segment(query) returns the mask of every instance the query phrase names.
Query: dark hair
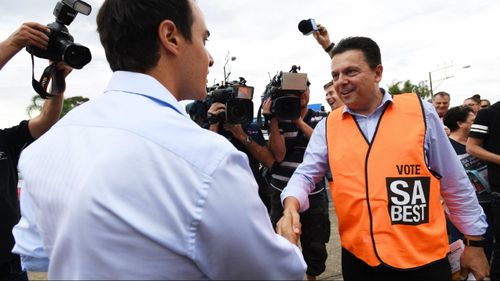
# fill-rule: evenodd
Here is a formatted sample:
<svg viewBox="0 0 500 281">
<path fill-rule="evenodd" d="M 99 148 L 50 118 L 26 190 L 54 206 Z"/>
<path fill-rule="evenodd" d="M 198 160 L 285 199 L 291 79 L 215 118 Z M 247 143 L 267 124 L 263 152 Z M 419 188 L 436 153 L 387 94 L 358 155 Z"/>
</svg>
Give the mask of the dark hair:
<svg viewBox="0 0 500 281">
<path fill-rule="evenodd" d="M 331 80 L 328 82 L 323 86 L 324 90 L 325 90 L 331 86 L 333 85 L 333 80 Z"/>
<path fill-rule="evenodd" d="M 456 131 L 459 127 L 457 122 L 466 122 L 467 119 L 470 113 L 473 113 L 473 111 L 470 107 L 461 105 L 463 106 L 451 107 L 446 113 L 443 118 L 443 122 L 445 126 L 447 126 L 450 130 L 452 132 Z"/>
<path fill-rule="evenodd" d="M 466 100 L 469 99 L 473 100 L 475 102 L 479 105 L 481 101 L 481 98 L 479 94 L 476 94 L 471 97 L 466 99 Z"/>
<path fill-rule="evenodd" d="M 450 97 L 450 96 L 447 92 L 441 91 L 433 95 L 432 100 L 434 100 L 436 96 L 446 97 Z"/>
<path fill-rule="evenodd" d="M 105 0 L 99 11 L 97 18 L 97 30 L 100 36 L 101 45 L 103 45 L 110 68 L 114 71 L 120 70 L 144 73 L 156 65 L 159 59 L 159 50 L 158 27 L 161 22 L 168 19 L 174 22 L 177 28 L 184 37 L 189 41 L 191 40 L 191 28 L 193 21 L 193 17 L 189 0 Z"/>
<path fill-rule="evenodd" d="M 379 47 L 376 42 L 369 38 L 365 37 L 347 37 L 338 42 L 333 49 L 332 53 L 332 57 L 350 50 L 359 50 L 363 52 L 366 61 L 371 69 L 375 69 L 379 65 L 381 64 L 381 55 Z"/>
</svg>

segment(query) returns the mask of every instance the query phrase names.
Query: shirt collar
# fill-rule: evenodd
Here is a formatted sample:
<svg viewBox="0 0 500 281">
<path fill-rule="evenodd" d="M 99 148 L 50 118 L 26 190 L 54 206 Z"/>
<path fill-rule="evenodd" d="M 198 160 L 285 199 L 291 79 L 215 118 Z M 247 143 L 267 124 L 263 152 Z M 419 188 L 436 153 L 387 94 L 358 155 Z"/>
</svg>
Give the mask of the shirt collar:
<svg viewBox="0 0 500 281">
<path fill-rule="evenodd" d="M 392 95 L 391 95 L 386 91 L 382 88 L 380 88 L 380 90 L 383 94 L 383 98 L 380 104 L 374 111 L 375 112 L 379 111 L 386 103 L 394 101 L 393 100 Z M 344 106 L 343 113 L 343 114 L 348 113 L 352 115 L 363 116 L 365 116 L 364 115 L 357 113 L 354 112 L 346 106 Z"/>
<path fill-rule="evenodd" d="M 169 104 L 183 114 L 183 115 L 188 116 L 185 109 L 169 91 L 160 82 L 150 75 L 135 72 L 121 71 L 115 71 L 113 74 L 105 92 L 117 91 L 140 95 Z"/>
</svg>

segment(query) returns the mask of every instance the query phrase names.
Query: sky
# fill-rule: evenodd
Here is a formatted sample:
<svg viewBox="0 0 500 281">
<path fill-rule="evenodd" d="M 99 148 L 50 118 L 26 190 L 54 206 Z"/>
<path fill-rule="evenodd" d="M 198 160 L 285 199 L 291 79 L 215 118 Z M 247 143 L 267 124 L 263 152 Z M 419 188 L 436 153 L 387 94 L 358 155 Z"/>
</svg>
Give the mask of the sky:
<svg viewBox="0 0 500 281">
<path fill-rule="evenodd" d="M 443 91 L 450 93 L 452 107 L 461 104 L 465 98 L 478 94 L 492 102 L 500 101 L 500 37 L 497 30 L 500 25 L 500 1 L 496 0 L 352 0 L 348 1 L 332 0 L 237 0 L 197 0 L 211 34 L 207 47 L 215 61 L 208 78 L 209 86 L 223 80 L 224 67 L 227 56 L 237 58 L 226 63 L 226 71 L 231 73 L 229 80 L 236 80 L 240 77 L 247 79 L 247 85 L 255 87 L 253 103 L 257 108 L 266 85 L 273 76 L 280 71 L 289 71 L 292 65 L 301 66 L 300 72 L 307 73 L 311 84 L 310 103 L 321 103 L 325 105 L 323 85 L 331 79 L 330 59 L 312 36 L 304 36 L 298 30 L 297 25 L 301 20 L 310 18 L 327 27 L 332 41 L 336 42 L 347 36 L 366 36 L 376 41 L 380 46 L 384 71 L 380 86 L 384 88 L 396 81 L 429 82 L 429 72 L 432 79 L 434 92 Z M 68 28 L 76 42 L 90 48 L 93 57 L 91 62 L 81 70 L 74 70 L 67 79 L 66 96 L 83 96 L 91 98 L 101 94 L 112 74 L 107 63 L 96 30 L 95 18 L 102 0 L 85 1 L 94 8 L 89 16 L 79 14 Z M 27 118 L 26 109 L 35 93 L 31 86 L 31 58 L 25 50 L 21 50 L 0 72 L 0 128 L 12 126 Z M 30 0 L 22 1 L 0 0 L 0 41 L 4 40 L 24 22 L 34 21 L 46 24 L 54 22 L 53 9 L 58 0 Z M 39 78 L 47 64 L 46 60 L 35 58 L 35 77 Z"/>
</svg>

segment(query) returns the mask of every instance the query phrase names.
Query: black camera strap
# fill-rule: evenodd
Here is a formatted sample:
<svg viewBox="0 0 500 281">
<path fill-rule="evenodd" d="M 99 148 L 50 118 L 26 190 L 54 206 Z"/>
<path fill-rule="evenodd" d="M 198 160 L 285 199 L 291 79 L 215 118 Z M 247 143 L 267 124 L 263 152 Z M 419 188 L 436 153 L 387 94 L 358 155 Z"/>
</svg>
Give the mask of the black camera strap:
<svg viewBox="0 0 500 281">
<path fill-rule="evenodd" d="M 41 98 L 45 99 L 49 99 L 56 96 L 60 93 L 64 92 L 65 88 L 65 79 L 63 70 L 58 70 L 56 66 L 58 64 L 55 62 L 51 63 L 48 67 L 46 67 L 39 81 L 35 80 L 34 73 L 34 57 L 31 53 L 32 67 L 32 86 L 35 91 L 39 94 Z M 52 80 L 52 85 L 50 93 L 47 92 L 48 83 Z"/>
</svg>

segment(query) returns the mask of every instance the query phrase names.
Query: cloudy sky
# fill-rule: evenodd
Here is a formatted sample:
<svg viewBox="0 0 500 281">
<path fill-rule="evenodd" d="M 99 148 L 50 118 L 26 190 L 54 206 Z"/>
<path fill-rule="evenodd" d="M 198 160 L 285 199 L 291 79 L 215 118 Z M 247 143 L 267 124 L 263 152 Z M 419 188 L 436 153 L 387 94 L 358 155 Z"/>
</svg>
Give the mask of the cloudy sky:
<svg viewBox="0 0 500 281">
<path fill-rule="evenodd" d="M 409 80 L 415 83 L 428 80 L 431 71 L 435 91 L 445 90 L 452 95 L 452 105 L 461 104 L 464 99 L 476 93 L 493 101 L 500 101 L 500 37 L 497 30 L 500 25 L 500 1 L 496 0 L 352 0 L 348 1 L 330 0 L 251 0 L 197 0 L 203 11 L 211 34 L 207 47 L 216 61 L 209 74 L 209 83 L 223 81 L 223 68 L 227 53 L 237 58 L 226 66 L 231 72 L 230 81 L 242 77 L 246 78 L 247 84 L 255 87 L 254 102 L 258 106 L 265 86 L 278 71 L 288 71 L 292 65 L 299 65 L 302 72 L 307 72 L 311 83 L 311 103 L 325 103 L 322 85 L 330 79 L 330 61 L 328 55 L 321 49 L 312 36 L 303 36 L 296 28 L 301 19 L 313 18 L 327 27 L 333 42 L 348 36 L 367 36 L 375 40 L 381 48 L 384 71 L 381 87 L 385 87 L 394 81 Z M 95 17 L 102 0 L 87 1 L 94 8 L 90 16 L 79 15 L 68 28 L 77 42 L 90 48 L 93 56 L 92 62 L 83 69 L 74 71 L 67 79 L 67 96 L 81 95 L 91 98 L 99 95 L 106 86 L 111 74 L 96 32 Z M 34 94 L 31 85 L 31 62 L 29 54 L 23 50 L 14 57 L 0 72 L 0 127 L 12 126 L 27 117 L 25 110 Z M 22 1 L 0 0 L 1 13 L 0 22 L 0 40 L 4 40 L 25 21 L 34 21 L 47 24 L 54 21 L 52 13 L 57 0 L 32 0 Z M 35 59 L 35 75 L 39 78 L 47 61 Z"/>
</svg>

